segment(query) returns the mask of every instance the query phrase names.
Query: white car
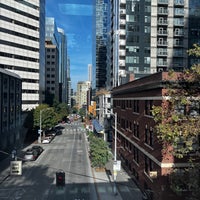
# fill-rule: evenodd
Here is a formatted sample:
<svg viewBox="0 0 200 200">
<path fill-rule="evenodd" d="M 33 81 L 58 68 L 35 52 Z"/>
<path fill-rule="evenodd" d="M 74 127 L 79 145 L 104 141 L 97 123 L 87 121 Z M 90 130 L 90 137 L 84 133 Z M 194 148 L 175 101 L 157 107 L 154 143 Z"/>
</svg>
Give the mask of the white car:
<svg viewBox="0 0 200 200">
<path fill-rule="evenodd" d="M 48 138 L 46 138 L 41 141 L 43 142 L 41 143 L 46 144 L 50 143 L 50 139 Z"/>
</svg>

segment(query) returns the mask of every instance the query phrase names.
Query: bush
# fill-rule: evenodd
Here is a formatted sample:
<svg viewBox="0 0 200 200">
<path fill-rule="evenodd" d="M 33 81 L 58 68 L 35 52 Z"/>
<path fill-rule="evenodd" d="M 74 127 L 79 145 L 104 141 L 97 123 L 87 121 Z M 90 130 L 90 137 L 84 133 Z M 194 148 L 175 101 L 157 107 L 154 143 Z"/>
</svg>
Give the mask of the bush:
<svg viewBox="0 0 200 200">
<path fill-rule="evenodd" d="M 108 161 L 110 159 L 110 155 L 108 146 L 106 142 L 101 138 L 96 137 L 93 135 L 92 137 L 90 134 L 90 156 L 92 167 L 105 167 L 105 165 Z"/>
</svg>

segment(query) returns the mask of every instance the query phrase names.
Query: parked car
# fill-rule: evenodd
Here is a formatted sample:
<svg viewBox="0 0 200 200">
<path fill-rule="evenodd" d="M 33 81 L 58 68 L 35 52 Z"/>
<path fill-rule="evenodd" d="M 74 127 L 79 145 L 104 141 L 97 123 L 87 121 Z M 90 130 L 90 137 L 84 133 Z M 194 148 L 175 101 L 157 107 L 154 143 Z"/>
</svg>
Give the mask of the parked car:
<svg viewBox="0 0 200 200">
<path fill-rule="evenodd" d="M 37 151 L 32 149 L 33 148 L 30 148 L 26 150 L 24 157 L 24 161 L 33 161 L 37 159 L 38 155 Z"/>
<path fill-rule="evenodd" d="M 33 147 L 27 149 L 24 156 L 24 161 L 33 161 L 37 159 L 39 155 L 43 152 L 43 148 L 42 147 L 38 145 L 36 145 L 32 146 Z"/>
<path fill-rule="evenodd" d="M 44 144 L 46 144 L 50 143 L 51 139 L 48 137 L 47 137 L 43 139 L 42 142 Z"/>
<path fill-rule="evenodd" d="M 44 150 L 41 146 L 37 145 L 33 145 L 35 146 L 32 146 L 32 150 L 33 150 L 37 151 L 38 155 L 39 156 Z"/>
</svg>

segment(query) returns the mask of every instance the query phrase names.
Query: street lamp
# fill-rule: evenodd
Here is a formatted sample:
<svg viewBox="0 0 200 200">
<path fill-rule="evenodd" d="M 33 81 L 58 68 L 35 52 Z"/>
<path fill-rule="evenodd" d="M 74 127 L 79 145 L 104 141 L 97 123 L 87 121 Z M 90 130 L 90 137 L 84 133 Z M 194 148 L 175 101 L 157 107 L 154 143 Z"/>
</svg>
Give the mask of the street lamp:
<svg viewBox="0 0 200 200">
<path fill-rule="evenodd" d="M 114 187 L 114 192 L 115 196 L 117 194 L 116 189 L 116 183 L 117 171 L 120 171 L 121 164 L 120 166 L 118 165 L 122 162 L 119 161 L 118 163 L 117 158 L 117 113 L 109 112 L 109 114 L 113 115 L 115 119 L 114 130 L 115 128 L 114 135 L 114 156 L 113 171 Z"/>
<path fill-rule="evenodd" d="M 40 121 L 38 133 L 39 135 L 38 139 L 38 143 L 41 143 L 41 139 L 42 129 L 42 112 L 45 110 L 51 109 L 49 108 L 44 108 L 46 109 L 41 109 L 40 112 Z"/>
</svg>

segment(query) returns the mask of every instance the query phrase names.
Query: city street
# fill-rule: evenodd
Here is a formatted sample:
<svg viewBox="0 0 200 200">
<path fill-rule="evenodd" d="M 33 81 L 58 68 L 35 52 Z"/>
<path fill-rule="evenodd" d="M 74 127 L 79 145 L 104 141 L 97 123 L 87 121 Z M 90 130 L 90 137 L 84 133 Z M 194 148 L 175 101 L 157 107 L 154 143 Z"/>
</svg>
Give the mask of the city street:
<svg viewBox="0 0 200 200">
<path fill-rule="evenodd" d="M 44 149 L 43 153 L 40 155 L 36 161 L 27 162 L 23 163 L 22 176 L 9 176 L 6 180 L 1 183 L 0 188 L 0 199 L 5 199 L 14 200 L 16 199 L 25 200 L 29 199 L 34 200 L 52 200 L 61 199 L 76 200 L 74 199 L 84 200 L 88 199 L 95 200 L 97 199 L 92 173 L 88 158 L 88 155 L 84 130 L 79 122 L 74 123 L 65 125 L 62 130 L 62 134 L 55 137 L 50 144 L 40 144 Z M 66 184 L 65 187 L 56 186 L 56 172 L 61 170 L 65 172 L 65 180 Z"/>
</svg>

